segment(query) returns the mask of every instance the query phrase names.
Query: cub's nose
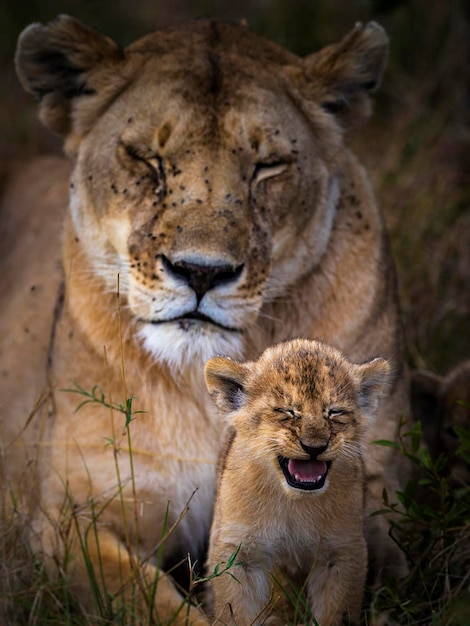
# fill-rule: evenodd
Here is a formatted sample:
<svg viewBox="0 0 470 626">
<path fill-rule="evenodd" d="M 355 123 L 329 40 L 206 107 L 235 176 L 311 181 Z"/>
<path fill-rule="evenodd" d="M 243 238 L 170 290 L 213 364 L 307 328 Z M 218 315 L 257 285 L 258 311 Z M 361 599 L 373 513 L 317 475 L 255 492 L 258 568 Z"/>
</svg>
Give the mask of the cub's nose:
<svg viewBox="0 0 470 626">
<path fill-rule="evenodd" d="M 326 451 L 328 447 L 328 443 L 319 447 L 307 445 L 300 441 L 300 444 L 303 450 L 310 455 L 311 458 L 314 459 L 321 454 Z"/>
<path fill-rule="evenodd" d="M 166 271 L 182 279 L 193 289 L 196 294 L 198 303 L 209 290 L 217 286 L 227 284 L 238 279 L 242 272 L 243 268 L 243 264 L 236 267 L 226 264 L 199 264 L 182 260 L 177 261 L 173 263 L 166 257 L 162 254 L 162 261 Z"/>
</svg>

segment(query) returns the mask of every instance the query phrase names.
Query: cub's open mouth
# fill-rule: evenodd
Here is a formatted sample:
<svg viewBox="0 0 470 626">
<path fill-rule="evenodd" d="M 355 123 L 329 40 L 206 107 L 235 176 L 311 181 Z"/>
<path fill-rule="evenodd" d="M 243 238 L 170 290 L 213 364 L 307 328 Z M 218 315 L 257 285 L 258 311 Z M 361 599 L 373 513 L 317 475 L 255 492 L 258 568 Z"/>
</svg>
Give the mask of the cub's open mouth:
<svg viewBox="0 0 470 626">
<path fill-rule="evenodd" d="M 289 486 L 298 489 L 309 491 L 319 490 L 325 485 L 326 477 L 330 468 L 331 462 L 311 459 L 306 460 L 294 459 L 290 459 L 283 457 L 279 457 L 279 463 Z"/>
</svg>

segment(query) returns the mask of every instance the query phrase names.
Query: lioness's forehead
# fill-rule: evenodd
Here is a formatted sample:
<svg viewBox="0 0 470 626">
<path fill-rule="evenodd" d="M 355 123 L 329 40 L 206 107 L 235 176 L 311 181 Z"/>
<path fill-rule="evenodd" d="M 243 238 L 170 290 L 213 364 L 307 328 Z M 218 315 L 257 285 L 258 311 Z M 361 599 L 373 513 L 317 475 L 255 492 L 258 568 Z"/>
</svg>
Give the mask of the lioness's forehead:
<svg viewBox="0 0 470 626">
<path fill-rule="evenodd" d="M 153 83 L 160 89 L 171 88 L 171 97 L 180 97 L 187 105 L 227 105 L 233 108 L 241 105 L 240 97 L 246 106 L 253 97 L 253 86 L 264 92 L 266 98 L 280 83 L 281 67 L 300 65 L 301 60 L 275 44 L 251 32 L 245 27 L 212 21 L 203 20 L 190 23 L 169 31 L 158 31 L 140 40 L 126 50 L 127 57 L 132 61 L 141 64 L 140 72 L 135 78 L 135 84 L 145 83 L 147 90 Z"/>
<path fill-rule="evenodd" d="M 158 59 L 152 57 L 147 60 L 136 78 L 119 100 L 111 106 L 111 115 L 103 116 L 102 124 L 109 126 L 112 133 L 118 132 L 124 142 L 134 143 L 140 140 L 150 143 L 153 133 L 158 140 L 165 136 L 165 148 L 171 152 L 173 148 L 179 151 L 183 145 L 188 155 L 193 147 L 199 152 L 202 147 L 210 145 L 212 150 L 219 148 L 227 150 L 237 149 L 242 144 L 251 152 L 267 158 L 271 151 L 290 153 L 292 137 L 301 142 L 304 121 L 301 113 L 296 114 L 284 88 L 260 84 L 256 78 L 243 80 L 240 74 L 220 64 L 218 70 L 203 56 L 191 58 L 191 68 L 186 67 L 184 61 L 178 61 L 172 71 L 162 70 Z M 155 148 L 163 147 L 160 141 L 155 141 Z M 134 113 L 129 124 L 129 109 Z"/>
<path fill-rule="evenodd" d="M 180 158 L 182 146 L 189 156 L 191 150 L 210 145 L 227 151 L 239 149 L 241 144 L 264 159 L 274 152 L 290 153 L 292 139 L 300 142 L 301 137 L 308 134 L 302 112 L 297 111 L 289 94 L 289 82 L 282 73 L 288 65 L 290 73 L 300 71 L 302 60 L 279 46 L 251 32 L 245 27 L 212 21 L 203 20 L 190 23 L 168 31 L 158 31 L 141 39 L 126 49 L 124 74 L 129 76 L 128 82 L 97 123 L 109 137 L 119 135 L 122 141 L 138 146 L 140 141 L 156 151 L 163 148 L 161 138 L 165 140 L 166 155 L 176 150 Z"/>
<path fill-rule="evenodd" d="M 204 57 L 213 65 L 213 70 L 217 70 L 217 61 L 232 62 L 233 66 L 240 65 L 240 59 L 244 58 L 246 71 L 252 63 L 260 67 L 268 65 L 299 65 L 300 59 L 280 46 L 252 32 L 244 26 L 211 20 L 196 20 L 173 28 L 155 32 L 142 38 L 127 48 L 126 52 L 160 59 L 162 63 L 162 69 L 169 68 L 171 63 L 181 64 L 185 63 L 188 68 L 192 67 L 194 60 L 198 60 Z"/>
</svg>

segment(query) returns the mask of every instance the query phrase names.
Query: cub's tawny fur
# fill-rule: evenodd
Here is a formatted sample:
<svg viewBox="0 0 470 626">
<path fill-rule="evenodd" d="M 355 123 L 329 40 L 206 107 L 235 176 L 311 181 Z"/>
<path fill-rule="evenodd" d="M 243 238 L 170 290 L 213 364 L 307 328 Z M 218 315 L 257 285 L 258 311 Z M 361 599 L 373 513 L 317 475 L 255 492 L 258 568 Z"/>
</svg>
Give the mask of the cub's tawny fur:
<svg viewBox="0 0 470 626">
<path fill-rule="evenodd" d="M 191 555 L 192 562 L 203 559 L 212 513 L 216 463 L 223 429 L 203 385 L 203 365 L 215 353 L 252 361 L 271 344 L 300 337 L 325 340 L 359 363 L 381 354 L 391 362 L 395 375 L 371 430 L 370 439 L 395 439 L 400 416 L 407 413 L 406 385 L 394 275 L 383 223 L 364 170 L 346 146 L 346 136 L 369 116 L 371 94 L 379 87 L 387 57 L 388 37 L 377 23 L 358 24 L 337 43 L 301 58 L 239 25 L 204 19 L 155 32 L 122 49 L 109 38 L 71 17 L 62 16 L 48 25 L 32 24 L 20 35 L 16 59 L 17 73 L 26 90 L 37 98 L 42 123 L 62 136 L 69 162 L 55 157 L 15 166 L 1 176 L 6 191 L 0 209 L 5 236 L 0 251 L 0 355 L 0 463 L 5 493 L 12 491 L 28 505 L 23 515 L 35 550 L 43 554 L 50 571 L 63 573 L 89 615 L 101 609 L 90 590 L 91 569 L 103 596 L 136 610 L 142 590 L 142 622 L 147 624 L 153 603 L 162 622 L 185 623 L 181 594 L 157 566 L 156 549 L 164 572 Z M 399 487 L 399 466 L 390 449 L 370 445 L 366 459 L 368 509 L 380 508 L 384 483 L 390 492 Z M 367 537 L 377 570 L 400 566 L 384 517 L 368 518 Z M 118 405 L 133 395 L 136 413 L 129 427 L 132 456 L 122 414 L 92 403 L 75 410 L 83 398 L 66 391 L 74 381 L 89 392 L 99 384 L 108 402 Z M 163 529 L 175 525 L 171 535 L 160 545 Z M 205 618 L 194 609 L 189 618 L 204 624 Z M 87 554 L 79 548 L 87 538 Z M 179 518 L 191 498 L 188 513 Z"/>
<path fill-rule="evenodd" d="M 208 573 L 212 572 L 219 563 L 225 564 L 238 549 L 237 565 L 230 571 L 212 580 L 213 616 L 223 624 L 260 624 L 283 603 L 278 578 L 285 584 L 286 596 L 293 594 L 291 583 L 299 583 L 308 600 L 307 622 L 314 617 L 321 626 L 338 626 L 344 623 L 358 623 L 367 567 L 367 551 L 363 534 L 364 512 L 364 482 L 363 459 L 368 423 L 376 415 L 389 371 L 387 360 L 375 359 L 362 365 L 352 364 L 336 349 L 315 341 L 296 340 L 268 348 L 257 362 L 240 363 L 223 357 L 215 357 L 206 363 L 205 378 L 210 395 L 228 421 L 227 433 L 219 465 L 217 491 L 208 558 Z"/>
</svg>

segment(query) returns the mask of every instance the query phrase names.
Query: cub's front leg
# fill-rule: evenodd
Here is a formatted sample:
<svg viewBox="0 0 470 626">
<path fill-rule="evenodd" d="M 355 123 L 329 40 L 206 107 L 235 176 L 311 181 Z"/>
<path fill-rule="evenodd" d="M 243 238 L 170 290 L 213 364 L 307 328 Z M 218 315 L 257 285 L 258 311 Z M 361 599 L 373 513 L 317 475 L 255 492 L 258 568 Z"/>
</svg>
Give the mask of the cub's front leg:
<svg viewBox="0 0 470 626">
<path fill-rule="evenodd" d="M 320 626 L 340 626 L 344 624 L 359 624 L 367 570 L 367 549 L 365 539 L 361 536 L 352 536 L 346 545 L 338 546 L 326 561 L 312 568 L 308 580 L 307 586 L 309 601 L 313 615 Z"/>
<path fill-rule="evenodd" d="M 234 626 L 255 625 L 263 623 L 268 611 L 271 599 L 272 591 L 266 568 L 259 563 L 253 562 L 252 558 L 248 559 L 242 548 L 237 557 L 236 564 L 230 570 L 212 579 L 210 593 L 211 615 L 215 618 L 216 622 Z M 235 545 L 226 544 L 222 546 L 215 546 L 209 555 L 208 570 L 210 574 L 218 564 L 226 564 L 237 549 Z"/>
</svg>

